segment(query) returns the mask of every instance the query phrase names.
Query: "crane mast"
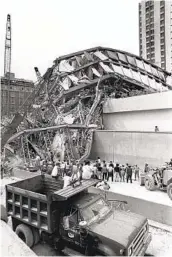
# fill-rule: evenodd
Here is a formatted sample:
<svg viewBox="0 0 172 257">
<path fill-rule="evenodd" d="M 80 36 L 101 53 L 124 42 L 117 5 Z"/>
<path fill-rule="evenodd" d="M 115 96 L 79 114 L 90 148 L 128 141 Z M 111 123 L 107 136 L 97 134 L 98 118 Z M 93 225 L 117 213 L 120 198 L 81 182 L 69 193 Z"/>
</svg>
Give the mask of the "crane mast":
<svg viewBox="0 0 172 257">
<path fill-rule="evenodd" d="M 4 63 L 4 77 L 10 76 L 11 68 L 11 17 L 8 13 L 7 18 L 6 29 L 5 46 Z"/>
</svg>

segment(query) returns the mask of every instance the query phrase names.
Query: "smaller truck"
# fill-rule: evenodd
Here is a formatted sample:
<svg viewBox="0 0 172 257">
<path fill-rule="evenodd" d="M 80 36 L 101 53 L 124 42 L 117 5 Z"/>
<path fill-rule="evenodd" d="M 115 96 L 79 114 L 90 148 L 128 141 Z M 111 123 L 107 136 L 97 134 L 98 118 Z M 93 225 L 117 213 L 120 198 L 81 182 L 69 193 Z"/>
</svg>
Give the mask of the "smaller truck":
<svg viewBox="0 0 172 257">
<path fill-rule="evenodd" d="M 112 204 L 99 194 L 91 193 L 88 189 L 98 183 L 98 180 L 82 180 L 81 183 L 63 188 L 64 183 L 62 179 L 55 179 L 48 175 L 41 175 L 6 185 L 6 200 L 7 214 L 11 216 L 13 229 L 22 240 L 30 247 L 42 240 L 61 252 L 68 255 L 115 256 L 135 256 L 144 255 L 151 240 L 151 235 L 149 232 L 148 220 L 143 216 L 133 213 L 114 209 Z"/>
</svg>

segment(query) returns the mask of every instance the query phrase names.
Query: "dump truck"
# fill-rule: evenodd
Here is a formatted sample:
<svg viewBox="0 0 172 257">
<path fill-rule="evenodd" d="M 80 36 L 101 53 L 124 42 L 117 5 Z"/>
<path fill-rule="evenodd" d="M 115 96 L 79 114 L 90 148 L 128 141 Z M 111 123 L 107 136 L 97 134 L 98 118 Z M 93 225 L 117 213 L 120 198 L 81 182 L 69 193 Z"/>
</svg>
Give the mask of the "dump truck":
<svg viewBox="0 0 172 257">
<path fill-rule="evenodd" d="M 90 189 L 98 183 L 98 180 L 93 179 L 87 180 L 81 180 L 81 183 L 71 185 L 67 187 L 63 188 L 64 183 L 62 179 L 57 179 L 53 178 L 49 175 L 39 175 L 31 178 L 22 180 L 11 184 L 6 185 L 6 202 L 7 214 L 12 217 L 12 225 L 13 229 L 22 240 L 30 247 L 42 240 L 64 254 L 74 256 L 84 255 L 101 256 L 137 256 L 144 255 L 151 240 L 151 235 L 149 232 L 149 227 L 147 218 L 137 214 L 120 210 L 114 209 L 109 200 L 99 193 L 92 193 Z"/>
</svg>

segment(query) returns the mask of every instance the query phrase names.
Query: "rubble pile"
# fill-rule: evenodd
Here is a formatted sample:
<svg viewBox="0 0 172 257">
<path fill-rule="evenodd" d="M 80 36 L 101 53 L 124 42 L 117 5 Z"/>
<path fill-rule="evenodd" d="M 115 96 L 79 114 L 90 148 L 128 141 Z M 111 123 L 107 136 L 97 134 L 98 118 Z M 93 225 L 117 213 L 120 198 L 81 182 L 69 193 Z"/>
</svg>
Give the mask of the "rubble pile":
<svg viewBox="0 0 172 257">
<path fill-rule="evenodd" d="M 10 138 L 7 143 L 14 151 L 14 153 L 22 157 L 26 163 L 37 155 L 44 159 L 49 156 L 56 160 L 73 159 L 81 161 L 88 157 L 91 149 L 94 129 L 103 129 L 101 117 L 103 104 L 108 97 L 118 98 L 169 90 L 170 86 L 167 80 L 170 77 L 164 71 L 159 68 L 159 72 L 153 65 L 147 63 L 139 57 L 131 56 L 131 54 L 105 48 L 97 47 L 58 58 L 54 62 L 53 66 L 47 70 L 43 77 L 38 76 L 38 82 L 35 89 L 35 99 L 17 130 L 18 133 Z"/>
</svg>

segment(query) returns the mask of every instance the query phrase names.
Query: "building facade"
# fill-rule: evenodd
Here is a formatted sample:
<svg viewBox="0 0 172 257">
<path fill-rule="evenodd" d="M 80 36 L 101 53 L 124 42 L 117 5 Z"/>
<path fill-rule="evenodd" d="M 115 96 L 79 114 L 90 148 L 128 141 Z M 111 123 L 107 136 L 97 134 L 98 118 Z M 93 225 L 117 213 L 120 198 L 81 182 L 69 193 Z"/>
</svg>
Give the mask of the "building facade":
<svg viewBox="0 0 172 257">
<path fill-rule="evenodd" d="M 160 0 L 162 1 L 141 1 L 139 4 L 139 38 L 140 56 L 148 60 L 162 68 L 170 72 L 172 71 L 172 1 Z"/>
<path fill-rule="evenodd" d="M 29 103 L 32 99 L 33 98 L 33 94 L 32 93 L 34 89 L 34 85 L 32 81 L 30 81 L 22 79 L 18 79 L 14 77 L 14 74 L 10 74 L 10 83 L 9 85 L 8 78 L 4 77 L 1 77 L 1 116 L 5 115 L 9 115 L 14 113 L 19 110 L 19 107 L 21 107 L 21 111 L 25 111 Z M 25 100 L 28 99 L 28 101 Z"/>
</svg>

